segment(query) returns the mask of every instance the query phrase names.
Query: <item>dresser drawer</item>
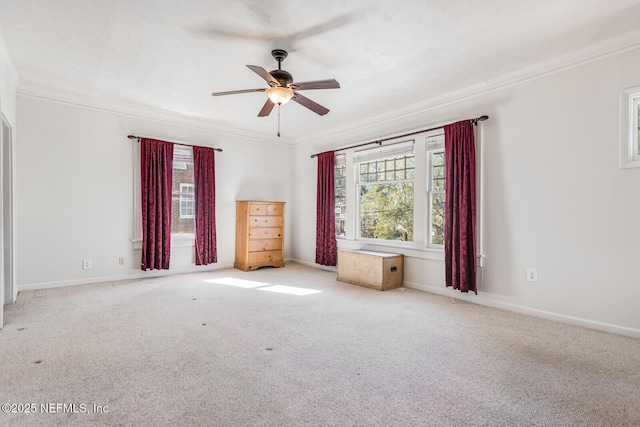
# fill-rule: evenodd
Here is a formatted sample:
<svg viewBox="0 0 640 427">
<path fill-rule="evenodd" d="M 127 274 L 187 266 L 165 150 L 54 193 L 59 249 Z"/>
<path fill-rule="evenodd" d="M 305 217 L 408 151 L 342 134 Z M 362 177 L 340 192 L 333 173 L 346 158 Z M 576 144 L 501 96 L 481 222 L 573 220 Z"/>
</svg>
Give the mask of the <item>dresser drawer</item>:
<svg viewBox="0 0 640 427">
<path fill-rule="evenodd" d="M 267 207 L 267 215 L 279 216 L 283 216 L 284 210 L 284 205 L 280 203 L 278 204 L 268 204 Z"/>
<path fill-rule="evenodd" d="M 249 252 L 248 257 L 248 264 L 257 264 L 264 263 L 277 262 L 282 261 L 282 250 L 277 250 L 275 251 L 267 251 Z"/>
<path fill-rule="evenodd" d="M 282 227 L 284 224 L 282 216 L 255 216 L 251 215 L 249 222 L 251 227 Z"/>
<path fill-rule="evenodd" d="M 250 228 L 249 233 L 249 240 L 256 239 L 263 239 L 282 238 L 282 228 L 255 227 L 256 228 Z"/>
<path fill-rule="evenodd" d="M 249 215 L 267 215 L 267 204 L 259 203 L 250 203 L 248 206 L 248 211 Z"/>
<path fill-rule="evenodd" d="M 282 248 L 282 239 L 276 238 L 278 239 L 254 239 L 249 241 L 249 251 L 252 252 L 260 251 L 281 250 Z"/>
</svg>

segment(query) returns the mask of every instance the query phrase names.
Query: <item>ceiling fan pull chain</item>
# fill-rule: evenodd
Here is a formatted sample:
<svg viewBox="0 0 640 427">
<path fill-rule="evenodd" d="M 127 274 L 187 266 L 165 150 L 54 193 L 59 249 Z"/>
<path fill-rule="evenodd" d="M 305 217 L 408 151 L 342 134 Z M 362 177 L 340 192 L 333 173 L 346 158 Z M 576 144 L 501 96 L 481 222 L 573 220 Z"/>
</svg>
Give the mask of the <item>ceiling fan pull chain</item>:
<svg viewBox="0 0 640 427">
<path fill-rule="evenodd" d="M 278 129 L 277 136 L 280 137 L 280 109 L 281 105 L 278 105 Z"/>
</svg>

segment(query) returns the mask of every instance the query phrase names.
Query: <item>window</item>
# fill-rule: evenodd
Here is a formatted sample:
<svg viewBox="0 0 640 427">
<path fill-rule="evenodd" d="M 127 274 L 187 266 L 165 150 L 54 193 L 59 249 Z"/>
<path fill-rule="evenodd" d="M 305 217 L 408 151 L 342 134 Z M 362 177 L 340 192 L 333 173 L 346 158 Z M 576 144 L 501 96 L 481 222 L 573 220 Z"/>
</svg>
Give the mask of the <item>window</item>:
<svg viewBox="0 0 640 427">
<path fill-rule="evenodd" d="M 193 151 L 191 147 L 177 144 L 174 147 L 172 193 L 172 246 L 193 246 L 193 235 L 195 231 L 195 212 L 193 162 Z M 133 146 L 134 168 L 134 204 L 133 243 L 135 249 L 141 249 L 142 233 L 142 219 L 140 173 L 140 144 L 136 142 Z M 191 197 L 191 211 L 193 215 L 190 219 L 182 214 L 188 214 L 189 197 Z"/>
<path fill-rule="evenodd" d="M 444 245 L 444 226 L 445 204 L 445 165 L 444 140 L 443 135 L 427 139 L 427 153 L 428 185 L 428 233 L 427 244 L 430 246 L 440 246 Z"/>
<path fill-rule="evenodd" d="M 413 142 L 400 144 L 356 154 L 354 161 L 355 167 L 358 172 L 357 177 L 358 210 L 359 214 L 358 223 L 358 234 L 359 238 L 411 242 L 414 238 L 414 195 L 415 161 Z"/>
<path fill-rule="evenodd" d="M 347 198 L 346 175 L 346 154 L 337 154 L 335 157 L 334 169 L 335 191 L 335 221 L 336 237 L 346 237 L 346 208 L 347 204 L 346 200 Z"/>
<path fill-rule="evenodd" d="M 621 168 L 640 167 L 640 86 L 624 90 L 621 95 L 621 116 L 620 165 Z"/>
<path fill-rule="evenodd" d="M 172 234 L 193 234 L 195 231 L 195 209 L 193 159 L 193 151 L 190 146 L 174 145 L 173 171 L 172 182 Z"/>
<path fill-rule="evenodd" d="M 180 209 L 180 219 L 191 219 L 195 218 L 195 208 L 194 185 L 192 184 L 180 183 L 179 199 Z"/>
<path fill-rule="evenodd" d="M 636 94 L 632 99 L 632 115 L 633 113 L 632 128 L 633 134 L 632 138 L 633 152 L 633 157 L 635 161 L 640 160 L 640 94 Z"/>
<path fill-rule="evenodd" d="M 336 211 L 336 234 L 344 248 L 383 250 L 387 247 L 401 248 L 403 253 L 431 259 L 442 259 L 444 248 L 444 232 L 446 176 L 443 129 L 414 135 L 412 140 L 388 141 L 385 145 L 372 148 L 347 150 L 336 154 L 335 171 Z"/>
</svg>

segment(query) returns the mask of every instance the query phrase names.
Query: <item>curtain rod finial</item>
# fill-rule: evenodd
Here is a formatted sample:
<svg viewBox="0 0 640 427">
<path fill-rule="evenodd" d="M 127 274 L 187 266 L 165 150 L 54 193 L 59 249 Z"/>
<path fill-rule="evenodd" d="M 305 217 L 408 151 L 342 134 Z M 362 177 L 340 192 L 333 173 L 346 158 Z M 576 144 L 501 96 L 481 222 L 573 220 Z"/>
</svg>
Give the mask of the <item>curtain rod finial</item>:
<svg viewBox="0 0 640 427">
<path fill-rule="evenodd" d="M 485 121 L 489 119 L 489 116 L 487 115 L 482 115 L 484 116 L 480 116 L 478 119 L 478 121 Z"/>
<path fill-rule="evenodd" d="M 127 137 L 130 139 L 136 139 L 137 137 L 133 135 L 128 135 Z"/>
</svg>

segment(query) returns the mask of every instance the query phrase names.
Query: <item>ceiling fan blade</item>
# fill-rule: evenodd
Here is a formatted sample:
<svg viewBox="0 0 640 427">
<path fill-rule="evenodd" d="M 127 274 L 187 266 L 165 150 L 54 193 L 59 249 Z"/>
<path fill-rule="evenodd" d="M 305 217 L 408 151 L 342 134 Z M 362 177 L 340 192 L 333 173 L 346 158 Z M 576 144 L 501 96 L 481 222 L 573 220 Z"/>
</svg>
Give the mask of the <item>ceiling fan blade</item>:
<svg viewBox="0 0 640 427">
<path fill-rule="evenodd" d="M 221 92 L 215 92 L 211 94 L 214 96 L 219 96 L 237 94 L 255 92 L 264 92 L 266 88 L 260 88 L 256 89 L 250 89 L 240 90 Z"/>
<path fill-rule="evenodd" d="M 253 71 L 261 77 L 271 85 L 269 86 L 279 86 L 279 82 L 268 72 L 262 67 L 253 65 L 247 65 L 247 67 Z"/>
<path fill-rule="evenodd" d="M 324 89 L 335 89 L 340 88 L 340 84 L 334 79 L 326 79 L 328 80 L 323 80 L 303 82 L 297 83 L 292 84 L 292 87 L 296 90 Z"/>
<path fill-rule="evenodd" d="M 292 100 L 305 107 L 322 116 L 328 113 L 329 111 L 328 109 L 305 97 L 295 92 L 294 91 L 294 96 Z"/>
<path fill-rule="evenodd" d="M 264 117 L 268 116 L 274 107 L 275 105 L 268 97 L 267 100 L 262 108 L 258 114 L 258 117 Z"/>
</svg>

